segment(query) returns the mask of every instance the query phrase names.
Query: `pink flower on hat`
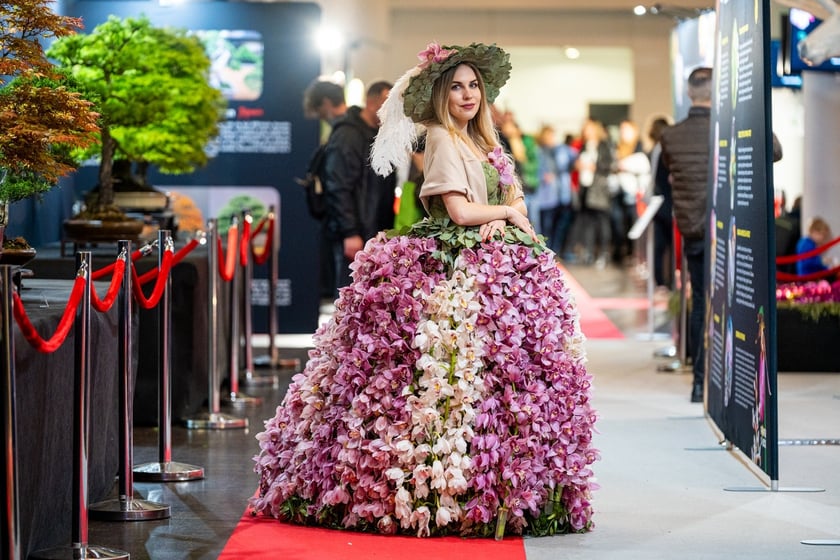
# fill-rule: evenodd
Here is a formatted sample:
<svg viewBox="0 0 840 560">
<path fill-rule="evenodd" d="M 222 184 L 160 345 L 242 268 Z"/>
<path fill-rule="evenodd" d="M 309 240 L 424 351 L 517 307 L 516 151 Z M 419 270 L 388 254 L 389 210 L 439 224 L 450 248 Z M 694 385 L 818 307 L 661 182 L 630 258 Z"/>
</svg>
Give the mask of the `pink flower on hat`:
<svg viewBox="0 0 840 560">
<path fill-rule="evenodd" d="M 426 50 L 422 51 L 417 55 L 420 62 L 419 66 L 424 69 L 433 62 L 438 63 L 445 61 L 449 56 L 455 52 L 454 50 L 444 49 L 436 42 L 432 42 L 427 45 Z"/>
</svg>

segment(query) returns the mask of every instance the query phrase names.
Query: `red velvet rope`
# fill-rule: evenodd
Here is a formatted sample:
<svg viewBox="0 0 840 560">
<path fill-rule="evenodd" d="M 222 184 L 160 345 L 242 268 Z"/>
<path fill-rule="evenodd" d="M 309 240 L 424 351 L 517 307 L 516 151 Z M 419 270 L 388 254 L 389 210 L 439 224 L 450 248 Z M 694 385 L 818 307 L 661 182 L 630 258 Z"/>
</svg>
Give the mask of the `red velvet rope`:
<svg viewBox="0 0 840 560">
<path fill-rule="evenodd" d="M 236 260 L 238 229 L 238 225 L 232 225 L 228 231 L 228 237 L 227 252 L 223 250 L 221 239 L 217 237 L 218 251 L 219 255 L 225 255 L 225 260 L 219 259 L 219 273 L 223 281 L 231 281 L 233 278 Z"/>
<path fill-rule="evenodd" d="M 242 236 L 240 240 L 239 251 L 240 266 L 245 267 L 248 261 L 248 255 L 250 247 L 251 231 L 250 225 L 252 224 L 247 218 L 244 222 Z"/>
<path fill-rule="evenodd" d="M 777 271 L 776 274 L 776 279 L 785 282 L 803 282 L 817 280 L 835 275 L 836 274 L 840 273 L 840 266 L 836 266 L 836 267 L 829 269 L 803 275 L 799 275 Z"/>
<path fill-rule="evenodd" d="M 115 301 L 122 283 L 125 270 L 126 262 L 124 258 L 120 258 L 113 266 L 114 273 L 104 300 L 100 299 L 93 284 L 91 284 L 91 305 L 98 311 L 103 312 L 107 312 L 111 307 Z"/>
<path fill-rule="evenodd" d="M 118 263 L 116 262 L 92 272 L 91 277 L 92 281 L 98 280 L 103 277 L 112 272 Z M 131 258 L 132 262 L 137 260 L 148 253 L 151 247 L 147 246 L 136 250 L 132 253 Z"/>
<path fill-rule="evenodd" d="M 274 234 L 274 223 L 275 221 L 273 217 L 269 217 L 268 221 L 268 230 L 266 236 L 266 240 L 260 252 L 253 245 L 253 238 L 255 238 L 261 230 L 266 221 L 265 219 L 262 221 L 252 237 L 252 248 L 251 246 L 255 264 L 260 265 L 265 264 L 272 249 Z"/>
<path fill-rule="evenodd" d="M 182 261 L 185 256 L 195 248 L 199 244 L 199 240 L 193 239 L 173 256 L 172 263 L 172 267 L 173 267 Z M 141 285 L 145 284 L 155 279 L 158 274 L 158 269 L 155 268 L 139 276 L 138 279 Z"/>
<path fill-rule="evenodd" d="M 252 234 L 252 237 L 260 234 L 267 223 L 271 220 L 271 216 L 264 216 L 260 221 L 256 228 L 255 229 Z"/>
<path fill-rule="evenodd" d="M 840 272 L 840 266 L 803 275 L 792 274 L 780 271 L 775 272 L 777 281 L 788 282 L 804 282 L 818 280 L 828 277 L 832 277 Z M 806 252 L 800 254 L 779 256 L 775 260 L 777 265 L 784 264 L 790 264 L 819 255 L 840 242 L 840 236 L 825 244 Z"/>
<path fill-rule="evenodd" d="M 77 276 L 72 289 L 70 297 L 56 331 L 48 340 L 44 340 L 35 329 L 25 311 L 22 301 L 17 293 L 13 292 L 13 313 L 21 331 L 27 341 L 38 351 L 42 353 L 51 353 L 58 349 L 64 342 L 74 322 L 77 308 L 82 299 L 86 281 L 85 276 Z"/>
<path fill-rule="evenodd" d="M 792 255 L 788 255 L 776 257 L 776 264 L 790 264 L 821 254 L 836 244 L 840 243 L 840 237 L 839 237 L 823 245 L 804 253 Z"/>
<path fill-rule="evenodd" d="M 147 299 L 142 290 L 140 280 L 137 275 L 136 269 L 132 264 L 132 279 L 133 277 L 132 290 L 134 295 L 140 306 L 147 310 L 155 307 L 158 303 L 166 286 L 166 282 L 169 276 L 173 260 L 173 254 L 171 250 L 165 250 L 159 272 L 155 270 L 157 274 L 157 279 L 151 296 Z"/>
</svg>

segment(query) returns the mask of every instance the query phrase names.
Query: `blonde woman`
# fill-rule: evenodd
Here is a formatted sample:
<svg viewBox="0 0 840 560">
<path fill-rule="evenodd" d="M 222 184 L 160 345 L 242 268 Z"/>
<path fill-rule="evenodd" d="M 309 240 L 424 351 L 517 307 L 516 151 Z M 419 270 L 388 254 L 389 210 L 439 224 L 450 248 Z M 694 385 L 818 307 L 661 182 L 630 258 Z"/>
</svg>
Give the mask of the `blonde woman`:
<svg viewBox="0 0 840 560">
<path fill-rule="evenodd" d="M 259 494 L 251 500 L 254 512 L 288 521 L 392 534 L 502 536 L 504 532 L 546 534 L 556 531 L 585 531 L 591 526 L 591 466 L 599 454 L 591 445 L 595 414 L 589 402 L 590 379 L 576 309 L 551 251 L 542 246 L 525 214 L 522 192 L 509 155 L 502 152 L 488 107 L 509 75 L 508 55 L 496 45 L 442 46 L 432 43 L 420 55 L 420 63 L 397 81 L 380 114 L 383 123 L 372 151 L 372 167 L 383 175 L 409 158 L 417 122 L 426 126 L 424 182 L 419 195 L 430 216 L 399 233 L 380 233 L 354 258 L 352 284 L 341 291 L 334 316 L 314 335 L 310 359 L 261 435 L 256 470 L 260 475 Z"/>
</svg>

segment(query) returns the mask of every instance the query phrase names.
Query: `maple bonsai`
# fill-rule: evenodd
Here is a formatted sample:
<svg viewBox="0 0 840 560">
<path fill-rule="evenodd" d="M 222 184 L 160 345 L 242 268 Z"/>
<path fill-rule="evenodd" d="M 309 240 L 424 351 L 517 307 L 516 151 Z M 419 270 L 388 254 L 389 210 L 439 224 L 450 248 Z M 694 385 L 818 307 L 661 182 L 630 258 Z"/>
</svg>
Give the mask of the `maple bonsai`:
<svg viewBox="0 0 840 560">
<path fill-rule="evenodd" d="M 210 63 L 200 40 L 185 30 L 154 27 L 146 17 L 120 19 L 113 15 L 90 33 L 64 37 L 56 41 L 47 52 L 79 85 L 85 97 L 92 100 L 101 116 L 99 140 L 89 155 L 99 157 L 97 200 L 79 217 L 105 219 L 125 216 L 114 204 L 114 192 L 121 181 L 127 190 L 151 189 L 146 182 L 146 169 L 153 164 L 163 173 L 187 173 L 207 163 L 206 145 L 218 134 L 218 124 L 224 113 L 225 101 L 221 93 L 208 83 Z M 116 173 L 121 167 L 129 172 Z"/>
<path fill-rule="evenodd" d="M 0 2 L 0 201 L 3 205 L 41 194 L 53 188 L 61 177 L 76 169 L 78 161 L 73 155 L 74 150 L 85 149 L 95 142 L 98 115 L 92 111 L 92 104 L 73 90 L 72 81 L 45 57 L 41 40 L 71 36 L 82 26 L 78 18 L 61 16 L 52 11 L 49 0 L 18 0 L 14 2 Z"/>
</svg>

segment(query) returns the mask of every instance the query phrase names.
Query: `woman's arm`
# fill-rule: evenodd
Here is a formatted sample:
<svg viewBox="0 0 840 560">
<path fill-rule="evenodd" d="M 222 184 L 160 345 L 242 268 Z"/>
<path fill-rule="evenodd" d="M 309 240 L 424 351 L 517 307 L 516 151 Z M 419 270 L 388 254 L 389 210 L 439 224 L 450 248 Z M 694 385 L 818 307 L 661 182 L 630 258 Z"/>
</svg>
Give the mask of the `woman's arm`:
<svg viewBox="0 0 840 560">
<path fill-rule="evenodd" d="M 537 237 L 524 211 L 524 202 L 518 198 L 514 206 L 502 205 L 489 205 L 468 201 L 464 195 L 455 192 L 443 194 L 442 197 L 448 213 L 452 221 L 459 225 L 466 226 L 484 225 L 496 221 L 508 223 L 516 226 L 531 236 L 537 242 Z"/>
</svg>

